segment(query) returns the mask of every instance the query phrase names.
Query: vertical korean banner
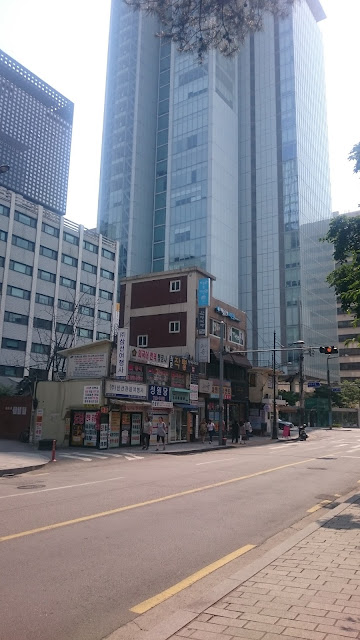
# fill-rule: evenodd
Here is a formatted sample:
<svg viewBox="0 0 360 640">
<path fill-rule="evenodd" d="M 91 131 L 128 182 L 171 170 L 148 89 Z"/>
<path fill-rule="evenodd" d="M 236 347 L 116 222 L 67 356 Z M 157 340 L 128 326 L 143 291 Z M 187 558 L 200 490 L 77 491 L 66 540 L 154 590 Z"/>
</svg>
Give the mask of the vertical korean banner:
<svg viewBox="0 0 360 640">
<path fill-rule="evenodd" d="M 117 349 L 116 372 L 116 377 L 125 378 L 127 377 L 128 367 L 128 335 L 129 331 L 128 328 L 119 328 L 117 335 Z"/>
</svg>

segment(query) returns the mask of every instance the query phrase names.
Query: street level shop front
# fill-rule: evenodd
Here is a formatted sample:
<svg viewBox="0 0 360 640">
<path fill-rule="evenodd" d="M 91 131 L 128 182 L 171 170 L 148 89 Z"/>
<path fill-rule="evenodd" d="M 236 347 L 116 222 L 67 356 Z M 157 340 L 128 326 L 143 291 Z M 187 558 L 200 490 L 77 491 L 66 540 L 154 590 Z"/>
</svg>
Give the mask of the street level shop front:
<svg viewBox="0 0 360 640">
<path fill-rule="evenodd" d="M 105 397 L 107 398 L 109 415 L 108 428 L 108 448 L 138 446 L 141 444 L 141 436 L 143 425 L 151 411 L 151 402 L 148 401 L 148 386 L 144 383 L 113 380 L 105 380 Z"/>
</svg>

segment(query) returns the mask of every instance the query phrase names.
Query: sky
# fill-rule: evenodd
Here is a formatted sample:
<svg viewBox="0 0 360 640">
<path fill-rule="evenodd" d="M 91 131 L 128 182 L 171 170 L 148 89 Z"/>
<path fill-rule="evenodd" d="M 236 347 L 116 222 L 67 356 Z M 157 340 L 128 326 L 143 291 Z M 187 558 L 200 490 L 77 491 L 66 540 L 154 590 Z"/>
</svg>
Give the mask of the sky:
<svg viewBox="0 0 360 640">
<path fill-rule="evenodd" d="M 62 0 L 58 2 L 46 0 L 0 0 L 0 48 L 75 103 L 67 210 L 66 217 L 89 228 L 96 227 L 106 69 L 107 49 L 110 9 L 110 0 Z M 358 50 L 358 30 L 360 22 L 360 0 L 321 0 L 328 19 L 318 24 L 323 34 L 327 90 L 328 120 L 333 211 L 347 212 L 360 208 L 360 177 L 353 174 L 352 165 L 347 159 L 352 146 L 360 140 L 360 94 Z"/>
</svg>

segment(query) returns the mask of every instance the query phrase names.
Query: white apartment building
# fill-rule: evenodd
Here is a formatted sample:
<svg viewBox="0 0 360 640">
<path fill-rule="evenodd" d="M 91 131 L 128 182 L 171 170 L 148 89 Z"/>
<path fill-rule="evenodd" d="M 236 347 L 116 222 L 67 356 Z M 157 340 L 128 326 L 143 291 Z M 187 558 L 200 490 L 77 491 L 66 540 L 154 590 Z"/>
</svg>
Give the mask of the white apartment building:
<svg viewBox="0 0 360 640">
<path fill-rule="evenodd" d="M 112 337 L 115 326 L 119 253 L 117 243 L 47 210 L 0 186 L 0 375 L 21 378 L 35 371 L 41 377 L 51 379 L 54 373 L 61 371 L 63 364 L 56 352 L 69 347 Z"/>
</svg>

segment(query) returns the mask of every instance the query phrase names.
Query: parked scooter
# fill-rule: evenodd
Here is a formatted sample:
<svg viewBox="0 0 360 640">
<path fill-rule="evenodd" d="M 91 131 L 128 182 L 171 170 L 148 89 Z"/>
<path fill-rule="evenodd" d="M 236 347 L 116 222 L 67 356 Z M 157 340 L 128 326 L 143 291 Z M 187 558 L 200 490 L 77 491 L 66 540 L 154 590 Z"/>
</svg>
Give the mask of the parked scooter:
<svg viewBox="0 0 360 640">
<path fill-rule="evenodd" d="M 299 426 L 299 440 L 302 441 L 306 441 L 308 437 L 308 435 L 306 432 L 306 427 L 307 425 L 303 424 L 305 425 Z"/>
</svg>

